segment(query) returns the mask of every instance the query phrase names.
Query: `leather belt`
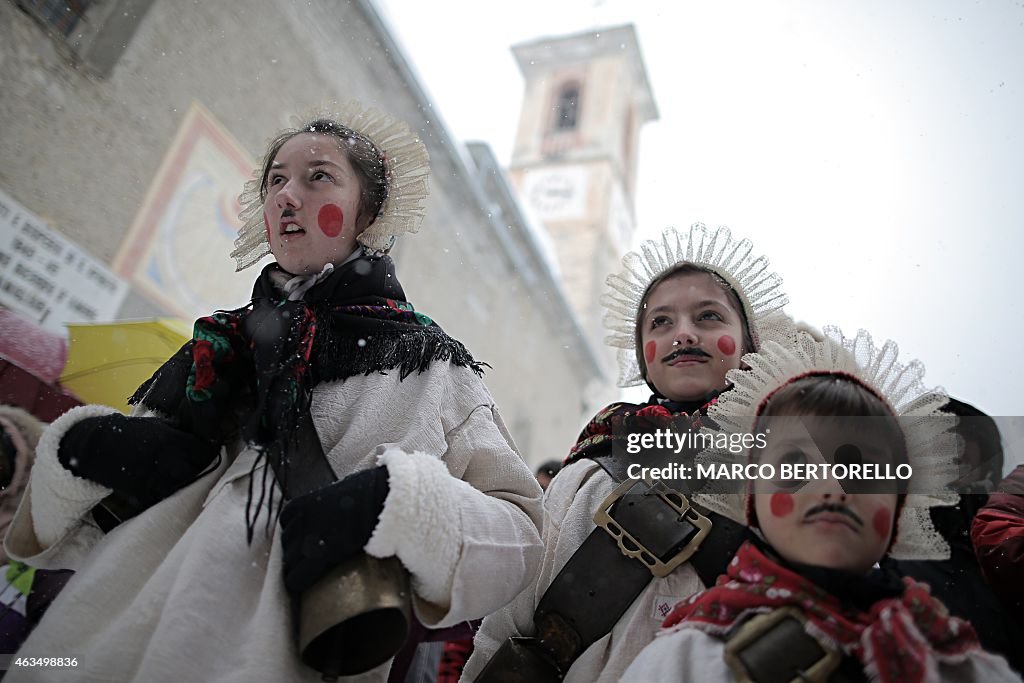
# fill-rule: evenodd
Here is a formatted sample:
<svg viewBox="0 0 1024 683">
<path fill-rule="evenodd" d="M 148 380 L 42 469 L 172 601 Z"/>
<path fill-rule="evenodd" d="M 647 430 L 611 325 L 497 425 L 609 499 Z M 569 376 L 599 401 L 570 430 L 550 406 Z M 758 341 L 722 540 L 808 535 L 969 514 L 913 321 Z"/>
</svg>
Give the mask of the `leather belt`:
<svg viewBox="0 0 1024 683">
<path fill-rule="evenodd" d="M 666 561 L 697 548 L 692 542 L 710 529 L 710 522 L 705 519 L 702 528 L 680 514 L 642 482 L 625 482 L 626 491 L 612 495 L 607 515 L 624 534 L 617 539 L 610 539 L 606 527 L 599 527 L 592 532 L 553 581 L 541 599 L 535 614 L 536 636 L 563 673 L 587 647 L 606 634 L 652 579 L 652 565 L 639 554 L 647 555 L 663 566 L 667 566 Z M 631 539 L 644 539 L 634 546 Z M 636 553 L 632 558 L 625 552 Z"/>
<path fill-rule="evenodd" d="M 706 586 L 712 586 L 729 561 L 749 534 L 745 527 L 691 502 L 682 493 L 659 482 L 624 478 L 630 461 L 615 454 L 592 458 L 620 485 L 606 498 L 595 515 L 597 525 L 556 576 L 540 600 L 534 616 L 535 634 L 534 638 L 512 638 L 503 645 L 476 679 L 480 683 L 494 683 L 500 681 L 559 681 L 575 661 L 589 646 L 608 633 L 654 576 L 665 576 L 688 559 Z"/>
</svg>

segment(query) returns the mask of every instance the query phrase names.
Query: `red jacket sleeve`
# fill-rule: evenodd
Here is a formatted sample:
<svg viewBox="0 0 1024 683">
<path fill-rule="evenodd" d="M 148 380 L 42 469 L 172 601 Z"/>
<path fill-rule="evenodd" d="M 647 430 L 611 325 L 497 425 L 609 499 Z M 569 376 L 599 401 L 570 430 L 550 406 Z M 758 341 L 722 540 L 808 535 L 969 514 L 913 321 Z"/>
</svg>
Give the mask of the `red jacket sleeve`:
<svg viewBox="0 0 1024 683">
<path fill-rule="evenodd" d="M 473 650 L 473 638 L 445 641 L 442 656 L 439 664 L 438 683 L 458 683 L 466 663 Z"/>
<path fill-rule="evenodd" d="M 972 522 L 971 537 L 979 563 L 986 578 L 995 593 L 1007 603 L 1008 611 L 1024 619 L 1024 464 L 1014 469 L 989 498 L 988 502 L 978 513 Z"/>
</svg>

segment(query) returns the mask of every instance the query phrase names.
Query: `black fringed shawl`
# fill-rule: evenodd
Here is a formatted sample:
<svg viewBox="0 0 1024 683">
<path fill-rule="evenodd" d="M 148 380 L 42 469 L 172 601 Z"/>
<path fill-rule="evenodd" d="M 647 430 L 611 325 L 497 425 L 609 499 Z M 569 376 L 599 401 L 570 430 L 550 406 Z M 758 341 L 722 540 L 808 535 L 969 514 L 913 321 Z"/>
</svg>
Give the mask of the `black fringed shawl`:
<svg viewBox="0 0 1024 683">
<path fill-rule="evenodd" d="M 414 372 L 423 372 L 434 361 L 449 362 L 481 373 L 485 364 L 476 361 L 461 343 L 445 334 L 434 322 L 407 303 L 390 257 L 365 255 L 340 266 L 297 301 L 287 301 L 273 276 L 281 271 L 276 264 L 267 265 L 256 282 L 251 303 L 242 309 L 218 312 L 195 322 L 194 336 L 129 399 L 175 419 L 183 428 L 222 444 L 239 431 L 246 444 L 260 452 L 252 472 L 265 457 L 285 492 L 295 434 L 301 419 L 308 417 L 313 387 L 321 382 L 397 370 L 401 380 Z M 259 499 L 253 513 L 252 479 L 247 510 L 247 530 L 250 541 L 258 512 L 268 491 L 266 469 Z M 269 486 L 269 508 L 273 510 L 273 485 Z"/>
</svg>

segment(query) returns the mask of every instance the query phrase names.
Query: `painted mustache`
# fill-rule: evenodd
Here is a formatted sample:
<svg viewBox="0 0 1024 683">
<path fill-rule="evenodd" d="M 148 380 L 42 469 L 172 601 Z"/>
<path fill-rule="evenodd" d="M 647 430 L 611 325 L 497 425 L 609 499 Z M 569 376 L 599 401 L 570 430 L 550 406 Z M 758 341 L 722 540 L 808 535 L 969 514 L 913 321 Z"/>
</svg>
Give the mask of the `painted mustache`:
<svg viewBox="0 0 1024 683">
<path fill-rule="evenodd" d="M 698 357 L 704 357 L 711 358 L 710 354 L 697 347 L 684 347 L 674 351 L 662 359 L 662 362 L 667 363 L 683 355 L 690 355 Z"/>
<path fill-rule="evenodd" d="M 296 214 L 295 210 L 291 208 L 285 208 L 279 220 L 282 229 L 282 233 L 286 235 L 290 234 L 294 234 L 305 231 L 305 226 L 301 225 L 295 218 Z M 286 225 L 285 221 L 288 221 Z"/>
<path fill-rule="evenodd" d="M 847 516 L 859 526 L 863 526 L 863 522 L 859 516 L 850 509 L 844 505 L 836 503 L 824 503 L 813 507 L 805 514 L 804 519 L 807 520 L 821 513 L 835 513 Z"/>
</svg>

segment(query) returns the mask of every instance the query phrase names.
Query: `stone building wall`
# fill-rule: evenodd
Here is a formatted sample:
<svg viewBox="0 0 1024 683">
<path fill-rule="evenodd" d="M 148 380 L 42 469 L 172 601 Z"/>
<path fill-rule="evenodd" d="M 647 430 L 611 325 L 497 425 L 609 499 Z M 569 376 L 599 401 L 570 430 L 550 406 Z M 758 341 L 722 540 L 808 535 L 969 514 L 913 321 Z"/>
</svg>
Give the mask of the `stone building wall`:
<svg viewBox="0 0 1024 683">
<path fill-rule="evenodd" d="M 418 235 L 404 237 L 394 251 L 400 277 L 411 300 L 493 367 L 486 379 L 521 450 L 531 463 L 564 456 L 589 414 L 610 395 L 611 377 L 602 377 L 590 359 L 600 340 L 586 339 L 568 311 L 562 292 L 537 255 L 527 250 L 513 257 L 498 231 L 522 231 L 522 226 L 494 220 L 494 200 L 488 197 L 464 148 L 453 141 L 370 3 L 320 0 L 298 3 L 249 0 L 245 3 L 192 3 L 154 0 L 107 78 L 99 78 L 72 64 L 59 44 L 9 0 L 0 0 L 0 188 L 104 263 L 113 263 L 186 113 L 197 101 L 257 160 L 271 135 L 295 115 L 327 98 L 356 99 L 394 114 L 420 133 L 431 153 L 432 175 L 427 217 Z M 153 316 L 167 312 L 134 287 L 118 317 Z M 231 261 L 224 255 L 225 278 L 231 275 Z"/>
</svg>

